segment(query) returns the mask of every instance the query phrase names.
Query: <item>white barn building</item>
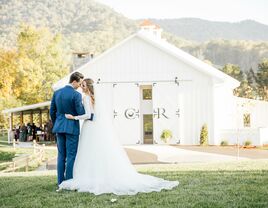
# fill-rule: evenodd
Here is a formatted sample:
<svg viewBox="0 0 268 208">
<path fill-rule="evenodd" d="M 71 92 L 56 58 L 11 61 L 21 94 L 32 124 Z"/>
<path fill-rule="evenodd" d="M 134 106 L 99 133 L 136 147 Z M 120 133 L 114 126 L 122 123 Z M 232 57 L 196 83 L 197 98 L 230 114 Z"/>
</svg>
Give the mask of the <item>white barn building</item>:
<svg viewBox="0 0 268 208">
<path fill-rule="evenodd" d="M 114 118 L 114 122 L 119 134 L 119 138 L 122 144 L 164 144 L 161 135 L 165 129 L 171 131 L 173 137 L 166 143 L 171 144 L 196 145 L 200 143 L 200 134 L 202 126 L 206 124 L 208 128 L 208 143 L 212 145 L 218 145 L 224 140 L 231 144 L 243 143 L 248 140 L 255 145 L 268 144 L 268 102 L 235 97 L 232 90 L 239 86 L 239 82 L 226 74 L 172 45 L 161 38 L 162 29 L 146 21 L 142 26 L 141 31 L 129 37 L 77 69 L 80 72 L 84 74 L 86 78 L 92 78 L 95 82 L 106 83 L 107 87 L 107 94 L 112 95 L 112 103 L 113 111 L 110 116 Z M 10 133 L 13 126 L 13 115 L 19 114 L 22 125 L 24 114 L 30 113 L 32 121 L 33 113 L 38 112 L 40 126 L 42 122 L 42 112 L 48 114 L 49 102 L 39 104 L 4 110 L 3 113 L 8 114 L 10 123 Z M 70 74 L 53 85 L 54 90 L 63 87 L 68 83 Z M 9 134 L 9 141 L 11 141 L 11 134 Z"/>
<path fill-rule="evenodd" d="M 257 145 L 268 143 L 268 102 L 244 99 L 233 96 L 233 89 L 239 86 L 239 82 L 231 77 L 172 45 L 161 38 L 161 29 L 146 25 L 141 31 L 129 37 L 82 66 L 76 70 L 84 74 L 86 78 L 91 78 L 97 82 L 100 78 L 100 83 L 106 83 L 110 86 L 107 92 L 113 94 L 113 111 L 112 115 L 122 144 L 163 144 L 161 137 L 163 130 L 171 130 L 172 138 L 167 143 L 172 144 L 194 145 L 199 144 L 200 130 L 205 123 L 208 128 L 209 144 L 214 145 L 220 144 L 222 140 L 226 140 L 230 144 L 243 143 L 246 139 Z M 54 91 L 68 83 L 69 75 L 53 85 Z"/>
</svg>

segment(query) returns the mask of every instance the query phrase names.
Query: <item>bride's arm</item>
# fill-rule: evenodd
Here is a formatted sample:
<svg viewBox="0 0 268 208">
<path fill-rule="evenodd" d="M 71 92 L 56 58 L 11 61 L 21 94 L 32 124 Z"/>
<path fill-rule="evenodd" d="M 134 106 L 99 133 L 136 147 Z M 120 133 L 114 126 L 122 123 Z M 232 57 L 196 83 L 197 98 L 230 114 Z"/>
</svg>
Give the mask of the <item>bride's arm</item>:
<svg viewBox="0 0 268 208">
<path fill-rule="evenodd" d="M 85 97 L 84 102 L 85 114 L 77 116 L 75 116 L 68 114 L 64 115 L 67 116 L 65 117 L 69 119 L 80 120 L 90 119 L 91 118 L 91 114 L 93 113 L 91 110 L 91 106 L 90 97 Z"/>
</svg>

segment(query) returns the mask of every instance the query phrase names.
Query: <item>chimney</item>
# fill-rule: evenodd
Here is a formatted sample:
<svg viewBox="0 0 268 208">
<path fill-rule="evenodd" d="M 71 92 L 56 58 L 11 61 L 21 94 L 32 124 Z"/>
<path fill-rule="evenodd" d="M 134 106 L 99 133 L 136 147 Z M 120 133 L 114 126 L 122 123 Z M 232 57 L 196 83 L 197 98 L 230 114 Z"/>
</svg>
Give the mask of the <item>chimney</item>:
<svg viewBox="0 0 268 208">
<path fill-rule="evenodd" d="M 157 38 L 161 39 L 162 28 L 158 25 L 155 24 L 149 20 L 144 20 L 140 25 L 140 31 L 145 34 L 152 35 Z"/>
<path fill-rule="evenodd" d="M 93 59 L 93 54 L 89 52 L 73 52 L 73 63 L 71 68 L 71 72 L 75 70 L 92 59 Z"/>
</svg>

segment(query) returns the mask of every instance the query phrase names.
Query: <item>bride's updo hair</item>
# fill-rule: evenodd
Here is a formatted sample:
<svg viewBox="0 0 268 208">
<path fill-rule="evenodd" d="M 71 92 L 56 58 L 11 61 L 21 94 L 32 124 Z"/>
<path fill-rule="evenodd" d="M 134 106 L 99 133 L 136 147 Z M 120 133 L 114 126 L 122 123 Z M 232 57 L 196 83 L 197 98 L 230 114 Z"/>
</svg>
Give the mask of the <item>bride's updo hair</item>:
<svg viewBox="0 0 268 208">
<path fill-rule="evenodd" d="M 87 87 L 90 92 L 90 96 L 92 101 L 93 107 L 95 103 L 94 90 L 94 86 L 93 85 L 94 81 L 91 79 L 89 78 L 87 78 L 83 80 L 86 84 Z"/>
</svg>

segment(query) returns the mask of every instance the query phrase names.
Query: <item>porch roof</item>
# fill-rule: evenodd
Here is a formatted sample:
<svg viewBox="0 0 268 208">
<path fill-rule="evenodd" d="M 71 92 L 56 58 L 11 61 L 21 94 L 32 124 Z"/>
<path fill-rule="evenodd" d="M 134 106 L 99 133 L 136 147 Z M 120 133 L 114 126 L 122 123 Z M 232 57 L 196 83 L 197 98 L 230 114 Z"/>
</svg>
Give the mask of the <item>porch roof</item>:
<svg viewBox="0 0 268 208">
<path fill-rule="evenodd" d="M 5 114 L 15 113 L 16 115 L 16 113 L 25 112 L 26 114 L 31 112 L 43 110 L 48 109 L 51 103 L 51 101 L 47 101 L 45 102 L 29 105 L 27 105 L 19 107 L 7 109 L 3 110 L 2 113 Z"/>
</svg>

